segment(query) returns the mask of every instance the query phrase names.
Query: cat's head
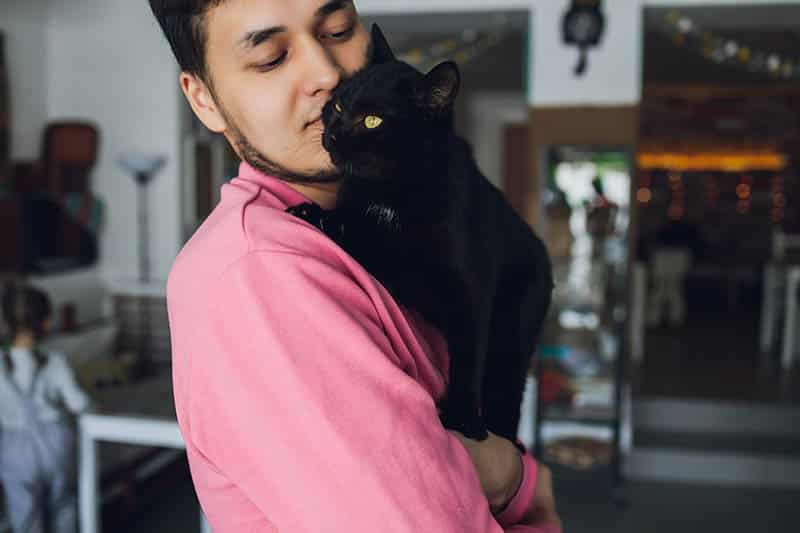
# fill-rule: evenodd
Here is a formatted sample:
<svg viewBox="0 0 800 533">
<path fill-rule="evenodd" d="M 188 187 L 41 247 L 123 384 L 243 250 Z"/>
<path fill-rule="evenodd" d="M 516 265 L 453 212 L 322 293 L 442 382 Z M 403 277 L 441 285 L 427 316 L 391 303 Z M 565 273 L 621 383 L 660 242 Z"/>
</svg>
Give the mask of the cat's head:
<svg viewBox="0 0 800 533">
<path fill-rule="evenodd" d="M 390 179 L 419 167 L 421 163 L 437 156 L 452 128 L 453 105 L 460 85 L 460 74 L 454 62 L 440 63 L 425 76 L 409 65 L 396 59 L 380 29 L 374 24 L 372 31 L 371 57 L 368 66 L 340 84 L 323 110 L 324 133 L 323 144 L 330 154 L 335 165 L 349 175 L 363 178 Z"/>
</svg>

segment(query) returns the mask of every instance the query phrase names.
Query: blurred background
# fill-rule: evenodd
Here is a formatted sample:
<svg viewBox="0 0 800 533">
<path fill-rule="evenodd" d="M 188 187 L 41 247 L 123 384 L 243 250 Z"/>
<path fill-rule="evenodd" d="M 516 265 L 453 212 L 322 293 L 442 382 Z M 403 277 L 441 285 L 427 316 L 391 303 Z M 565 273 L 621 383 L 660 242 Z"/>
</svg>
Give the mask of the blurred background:
<svg viewBox="0 0 800 533">
<path fill-rule="evenodd" d="M 472 143 L 480 168 L 547 243 L 558 283 L 544 335 L 531 369 L 519 437 L 554 469 L 558 503 L 567 531 L 797 531 L 800 523 L 800 330 L 800 2 L 719 0 L 357 0 L 365 22 L 378 22 L 400 57 L 423 71 L 445 58 L 458 61 L 464 77 L 457 109 L 457 131 Z M 0 0 L 0 277 L 20 274 L 49 295 L 54 307 L 54 330 L 46 345 L 67 354 L 79 380 L 103 411 L 81 419 L 80 495 L 82 531 L 199 531 L 202 522 L 174 420 L 169 369 L 170 351 L 164 283 L 177 252 L 218 202 L 220 186 L 237 174 L 238 161 L 223 139 L 209 134 L 192 114 L 179 89 L 177 66 L 145 2 L 125 0 Z"/>
</svg>

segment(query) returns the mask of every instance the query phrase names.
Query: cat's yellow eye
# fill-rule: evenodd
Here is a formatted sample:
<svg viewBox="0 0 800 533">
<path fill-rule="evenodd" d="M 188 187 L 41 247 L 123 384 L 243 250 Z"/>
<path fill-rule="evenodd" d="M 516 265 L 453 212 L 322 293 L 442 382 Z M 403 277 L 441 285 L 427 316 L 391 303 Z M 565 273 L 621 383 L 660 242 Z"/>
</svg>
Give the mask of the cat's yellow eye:
<svg viewBox="0 0 800 533">
<path fill-rule="evenodd" d="M 383 123 L 383 119 L 377 116 L 370 115 L 365 118 L 364 122 L 365 126 L 369 129 L 373 129 L 378 127 Z"/>
<path fill-rule="evenodd" d="M 342 112 L 342 109 L 339 103 L 337 101 L 335 104 L 335 110 L 340 113 Z"/>
</svg>

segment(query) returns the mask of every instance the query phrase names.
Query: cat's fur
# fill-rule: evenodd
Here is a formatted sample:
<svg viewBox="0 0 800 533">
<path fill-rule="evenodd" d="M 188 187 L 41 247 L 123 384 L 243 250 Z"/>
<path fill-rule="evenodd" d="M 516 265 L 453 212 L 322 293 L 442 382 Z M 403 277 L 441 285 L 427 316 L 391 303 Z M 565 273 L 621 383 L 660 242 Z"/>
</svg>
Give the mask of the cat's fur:
<svg viewBox="0 0 800 533">
<path fill-rule="evenodd" d="M 425 76 L 394 57 L 380 30 L 374 25 L 371 64 L 338 87 L 323 113 L 325 132 L 322 140 L 334 163 L 346 173 L 337 198 L 337 214 L 344 222 L 344 234 L 335 236 L 341 245 L 390 291 L 399 303 L 416 310 L 443 332 L 450 350 L 449 391 L 442 407 L 443 424 L 472 438 L 485 439 L 486 429 L 515 440 L 525 379 L 550 301 L 552 282 L 550 262 L 543 244 L 478 169 L 468 144 L 453 132 L 452 110 L 459 84 L 459 71 L 453 62 L 442 63 Z M 363 120 L 370 115 L 382 119 L 380 126 L 368 129 Z"/>
</svg>

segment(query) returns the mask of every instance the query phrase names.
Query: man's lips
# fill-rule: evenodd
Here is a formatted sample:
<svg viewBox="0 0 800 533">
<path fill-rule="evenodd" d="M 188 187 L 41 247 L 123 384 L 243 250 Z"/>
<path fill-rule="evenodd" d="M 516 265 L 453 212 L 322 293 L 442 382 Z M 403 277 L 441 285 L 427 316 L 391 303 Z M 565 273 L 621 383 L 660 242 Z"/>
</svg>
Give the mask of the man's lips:
<svg viewBox="0 0 800 533">
<path fill-rule="evenodd" d="M 306 128 L 313 127 L 318 127 L 316 126 L 322 127 L 323 125 L 322 120 L 322 116 L 320 115 L 315 119 L 311 121 L 310 121 L 306 124 Z"/>
</svg>

